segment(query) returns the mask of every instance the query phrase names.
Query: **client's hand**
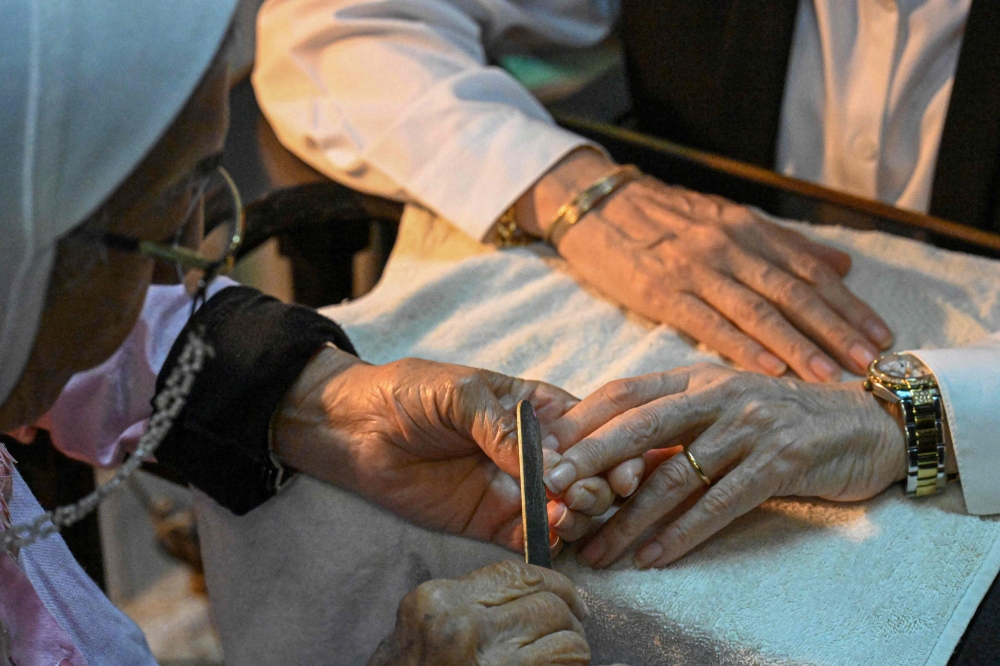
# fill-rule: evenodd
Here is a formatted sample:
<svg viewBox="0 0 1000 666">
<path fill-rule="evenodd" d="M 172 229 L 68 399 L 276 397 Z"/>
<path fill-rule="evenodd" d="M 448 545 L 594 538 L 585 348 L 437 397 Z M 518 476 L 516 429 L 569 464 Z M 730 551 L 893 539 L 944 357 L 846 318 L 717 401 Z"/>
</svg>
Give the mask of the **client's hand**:
<svg viewBox="0 0 1000 666">
<path fill-rule="evenodd" d="M 707 363 L 693 367 L 621 381 L 585 399 L 566 416 L 563 432 L 591 433 L 563 454 L 560 464 L 548 473 L 549 489 L 557 494 L 579 478 L 587 477 L 644 454 L 669 447 L 686 446 L 714 485 L 707 489 L 687 456 L 680 452 L 659 465 L 624 506 L 600 529 L 580 553 L 582 561 L 594 567 L 607 567 L 646 530 L 657 523 L 665 525 L 635 556 L 639 567 L 663 566 L 677 559 L 728 524 L 773 496 L 815 496 L 844 502 L 872 497 L 907 474 L 901 424 L 871 395 L 865 392 L 860 381 L 825 386 L 738 372 Z"/>
<path fill-rule="evenodd" d="M 833 381 L 841 375 L 838 363 L 855 372 L 863 372 L 879 350 L 890 345 L 893 336 L 883 321 L 842 283 L 852 261 L 848 255 L 760 218 L 749 209 L 719 197 L 704 195 L 646 177 L 629 183 L 566 232 L 558 250 L 581 277 L 618 302 L 654 320 L 671 325 L 729 357 L 747 369 L 780 376 L 789 367 L 806 380 Z M 557 209 L 611 170 L 615 164 L 595 151 L 581 149 L 568 155 L 517 202 L 517 223 L 530 233 L 541 235 L 555 219 Z"/>
<path fill-rule="evenodd" d="M 274 446 L 279 457 L 295 468 L 359 494 L 418 525 L 493 542 L 523 553 L 521 518 L 515 405 L 523 398 L 533 403 L 545 438 L 549 425 L 579 401 L 555 386 L 465 367 L 410 358 L 376 367 L 335 349 L 324 350 L 312 361 L 289 392 L 274 421 Z M 549 503 L 549 520 L 555 534 L 568 542 L 580 538 L 590 522 L 587 516 L 604 514 L 613 502 L 613 493 L 603 479 L 591 479 L 576 485 L 587 500 L 576 512 L 566 508 L 575 496 Z M 546 443 L 555 449 L 557 441 L 549 436 Z M 559 455 L 545 454 L 551 464 Z"/>
<path fill-rule="evenodd" d="M 515 664 L 527 666 L 590 664 L 590 651 L 580 622 L 588 615 L 587 607 L 570 581 L 558 572 L 517 562 L 504 561 L 473 572 L 455 580 L 432 580 L 421 585 L 403 599 L 400 605 L 395 629 L 381 644 L 367 666 L 465 666 L 471 664 Z"/>
</svg>

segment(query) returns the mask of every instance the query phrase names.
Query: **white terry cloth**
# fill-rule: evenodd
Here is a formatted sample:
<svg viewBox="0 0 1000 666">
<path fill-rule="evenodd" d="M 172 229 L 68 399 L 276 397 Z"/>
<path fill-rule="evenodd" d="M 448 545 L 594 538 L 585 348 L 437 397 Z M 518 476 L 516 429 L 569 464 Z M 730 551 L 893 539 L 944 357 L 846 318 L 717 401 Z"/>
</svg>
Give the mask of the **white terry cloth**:
<svg viewBox="0 0 1000 666">
<path fill-rule="evenodd" d="M 965 514 L 961 490 L 953 483 L 943 496 L 912 502 L 896 486 L 869 502 L 846 504 L 788 498 L 768 502 L 668 569 L 637 572 L 626 562 L 604 572 L 585 570 L 564 554 L 556 565 L 582 588 L 596 615 L 587 625 L 596 664 L 811 664 L 944 665 L 1000 567 L 1000 521 Z M 411 207 L 405 215 L 397 245 L 381 283 L 368 297 L 324 311 L 344 326 L 365 359 L 378 364 L 410 355 L 471 365 L 555 383 L 582 396 L 609 380 L 718 358 L 691 345 L 666 326 L 656 326 L 586 292 L 565 272 L 564 263 L 541 246 L 500 252 L 481 245 L 429 214 Z M 355 496 L 303 476 L 281 494 L 239 519 L 200 494 L 196 500 L 209 590 L 229 664 L 362 664 L 393 625 L 397 601 L 412 587 L 428 578 L 453 576 L 508 554 L 497 547 L 418 529 Z M 833 228 L 802 227 L 807 234 L 851 252 L 855 262 L 847 284 L 877 310 L 896 332 L 898 349 L 961 345 L 1000 329 L 1000 263 L 946 252 L 892 236 Z M 919 304 L 905 312 L 900 303 Z"/>
</svg>

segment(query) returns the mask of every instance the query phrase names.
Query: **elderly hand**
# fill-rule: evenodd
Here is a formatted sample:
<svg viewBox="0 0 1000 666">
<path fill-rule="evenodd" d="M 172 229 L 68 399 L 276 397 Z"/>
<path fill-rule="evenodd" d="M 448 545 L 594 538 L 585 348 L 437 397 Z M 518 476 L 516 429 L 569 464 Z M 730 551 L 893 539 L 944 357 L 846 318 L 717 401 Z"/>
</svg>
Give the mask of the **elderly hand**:
<svg viewBox="0 0 1000 666">
<path fill-rule="evenodd" d="M 877 353 L 891 344 L 892 334 L 882 320 L 845 287 L 841 279 L 850 269 L 850 256 L 759 218 L 746 208 L 718 197 L 706 196 L 646 177 L 628 184 L 566 232 L 558 249 L 580 276 L 616 301 L 649 318 L 673 326 L 751 370 L 781 376 L 789 365 L 802 379 L 828 381 L 839 379 L 840 370 L 834 359 L 854 373 L 863 373 Z M 614 164 L 594 151 L 580 150 L 570 154 L 517 203 L 518 224 L 538 236 L 553 222 L 558 208 L 612 169 Z"/>
<path fill-rule="evenodd" d="M 638 491 L 594 536 L 580 553 L 581 561 L 595 567 L 608 567 L 647 529 L 657 524 L 666 525 L 638 551 L 635 561 L 640 568 L 669 564 L 739 517 L 773 496 L 814 496 L 832 500 L 848 501 L 870 498 L 906 475 L 905 447 L 900 422 L 858 382 L 822 386 L 740 372 L 709 364 L 615 382 L 585 399 L 568 414 L 563 429 L 589 434 L 563 454 L 560 464 L 546 475 L 550 491 L 558 495 L 578 478 L 587 477 L 638 456 L 669 447 L 686 446 L 714 485 L 707 489 L 684 453 L 674 455 L 653 470 Z"/>
<path fill-rule="evenodd" d="M 522 380 L 482 370 L 412 358 L 374 367 L 331 347 L 320 353 L 307 367 L 285 399 L 274 421 L 274 448 L 280 458 L 297 469 L 361 495 L 418 525 L 493 542 L 523 553 L 518 457 L 515 406 L 522 399 L 529 399 L 536 411 L 545 438 L 549 425 L 579 401 L 570 394 L 546 383 Z M 583 481 L 574 492 L 587 500 L 581 505 L 573 493 L 549 504 L 549 520 L 555 534 L 568 542 L 580 538 L 589 525 L 589 517 L 606 512 L 615 496 L 602 478 Z M 545 443 L 555 449 L 556 439 L 548 436 Z M 547 452 L 549 462 L 559 457 Z"/>
<path fill-rule="evenodd" d="M 581 623 L 590 613 L 570 581 L 558 572 L 517 562 L 503 561 L 473 572 L 455 580 L 432 580 L 421 585 L 403 599 L 400 605 L 395 630 L 382 643 L 367 666 L 449 666 L 517 664 L 527 666 L 590 664 L 590 652 Z"/>
</svg>

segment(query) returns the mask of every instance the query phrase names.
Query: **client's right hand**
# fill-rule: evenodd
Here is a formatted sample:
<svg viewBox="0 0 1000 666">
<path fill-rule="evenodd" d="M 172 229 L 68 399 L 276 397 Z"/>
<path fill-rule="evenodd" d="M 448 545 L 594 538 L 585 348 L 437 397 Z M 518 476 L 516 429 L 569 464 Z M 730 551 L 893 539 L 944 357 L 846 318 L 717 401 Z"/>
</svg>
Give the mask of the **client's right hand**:
<svg viewBox="0 0 1000 666">
<path fill-rule="evenodd" d="M 465 666 L 469 664 L 517 664 L 526 666 L 590 664 L 590 652 L 581 623 L 590 613 L 570 581 L 558 572 L 512 561 L 502 561 L 453 580 L 431 580 L 421 585 L 405 597 L 400 605 L 395 630 L 382 642 L 367 666 Z"/>
<path fill-rule="evenodd" d="M 580 401 L 555 386 L 451 364 L 409 359 L 378 366 L 366 364 L 336 349 L 326 349 L 313 360 L 288 393 L 274 420 L 274 449 L 281 459 L 295 468 L 363 496 L 417 525 L 489 541 L 523 553 L 518 456 L 515 405 L 527 398 L 536 409 L 544 439 L 553 423 Z M 555 534 L 568 542 L 580 538 L 589 525 L 589 517 L 605 513 L 615 497 L 604 478 L 579 481 L 561 500 L 549 502 L 549 521 Z M 559 456 L 545 455 L 550 463 Z M 557 439 L 549 437 L 553 449 Z"/>
</svg>

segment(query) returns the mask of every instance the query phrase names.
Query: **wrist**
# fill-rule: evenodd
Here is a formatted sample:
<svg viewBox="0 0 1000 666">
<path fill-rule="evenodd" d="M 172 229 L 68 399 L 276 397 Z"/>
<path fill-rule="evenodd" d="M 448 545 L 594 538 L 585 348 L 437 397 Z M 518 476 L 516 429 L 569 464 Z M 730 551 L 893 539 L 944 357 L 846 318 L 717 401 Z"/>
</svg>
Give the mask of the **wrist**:
<svg viewBox="0 0 1000 666">
<path fill-rule="evenodd" d="M 538 180 L 515 204 L 515 213 L 518 226 L 528 234 L 539 237 L 543 237 L 548 228 L 554 221 L 559 208 L 573 199 L 596 181 L 606 175 L 617 165 L 602 153 L 590 147 L 580 147 L 569 153 Z"/>
<path fill-rule="evenodd" d="M 336 392 L 354 366 L 368 366 L 356 356 L 332 346 L 325 346 L 314 356 L 285 395 L 272 420 L 272 439 L 273 453 L 280 461 L 306 473 L 323 478 L 322 470 L 325 466 L 322 460 L 329 455 L 329 451 L 320 451 L 320 447 L 327 448 L 329 436 L 317 437 L 314 428 L 317 424 L 329 432 L 327 405 L 329 395 Z"/>
<path fill-rule="evenodd" d="M 849 382 L 849 389 L 857 394 L 858 400 L 865 410 L 866 421 L 870 423 L 876 437 L 883 442 L 889 454 L 893 469 L 892 476 L 894 482 L 902 481 L 906 478 L 908 467 L 905 434 L 905 424 L 901 405 L 887 402 L 878 398 L 864 388 L 860 382 Z"/>
</svg>

